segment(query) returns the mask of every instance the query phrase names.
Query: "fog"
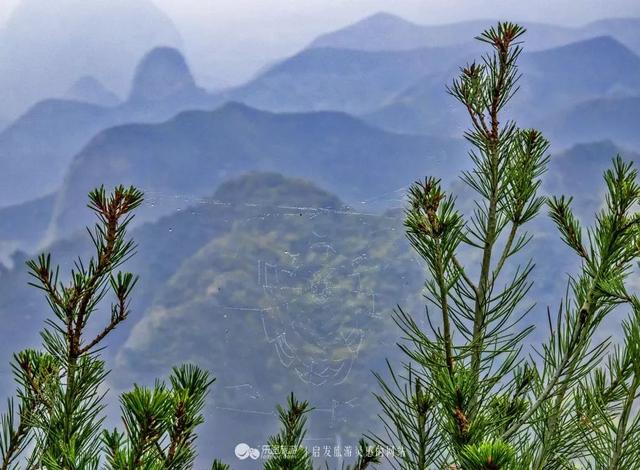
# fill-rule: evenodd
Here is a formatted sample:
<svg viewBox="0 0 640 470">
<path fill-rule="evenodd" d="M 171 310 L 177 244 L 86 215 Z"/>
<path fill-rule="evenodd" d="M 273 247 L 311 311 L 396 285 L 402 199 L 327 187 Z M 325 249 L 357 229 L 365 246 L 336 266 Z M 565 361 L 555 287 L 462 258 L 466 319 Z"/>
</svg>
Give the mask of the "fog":
<svg viewBox="0 0 640 470">
<path fill-rule="evenodd" d="M 319 34 L 347 25 L 365 16 L 381 11 L 394 13 L 416 22 L 425 23 L 443 23 L 498 16 L 521 20 L 577 25 L 605 17 L 640 15 L 640 3 L 633 0 L 588 0 L 579 2 L 581 7 L 576 9 L 576 2 L 569 0 L 549 0 L 521 2 L 506 0 L 456 0 L 454 8 L 450 0 L 216 0 L 154 0 L 175 21 L 186 42 L 187 53 L 197 61 L 194 65 L 206 83 L 213 86 L 222 86 L 247 79 L 258 68 L 273 61 L 296 52 Z M 217 76 L 205 74 L 211 70 L 221 70 Z"/>
<path fill-rule="evenodd" d="M 454 8 L 449 0 L 189 0 L 153 0 L 174 21 L 185 41 L 185 51 L 200 81 L 209 88 L 219 88 L 245 81 L 263 66 L 297 51 L 319 34 L 347 25 L 360 18 L 381 11 L 394 13 L 416 22 L 429 24 L 453 22 L 477 18 L 497 17 L 558 24 L 577 25 L 605 17 L 640 16 L 640 2 L 633 0 L 583 0 L 578 3 L 570 0 L 548 0 L 521 2 L 506 0 L 457 0 Z M 0 23 L 6 20 L 20 0 L 0 0 Z M 42 0 L 48 3 L 56 0 Z"/>
</svg>

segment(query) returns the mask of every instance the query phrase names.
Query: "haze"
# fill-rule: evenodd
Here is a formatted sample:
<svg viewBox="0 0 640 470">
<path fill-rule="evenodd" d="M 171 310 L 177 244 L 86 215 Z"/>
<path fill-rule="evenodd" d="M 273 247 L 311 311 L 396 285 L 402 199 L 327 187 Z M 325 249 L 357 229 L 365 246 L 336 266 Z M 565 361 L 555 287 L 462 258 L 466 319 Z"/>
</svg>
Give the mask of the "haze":
<svg viewBox="0 0 640 470">
<path fill-rule="evenodd" d="M 603 18 L 640 16 L 640 3 L 635 0 L 585 0 L 578 3 L 570 0 L 542 0 L 535 2 L 514 2 L 510 0 L 457 0 L 453 2 L 445 0 L 314 0 L 153 0 L 174 21 L 184 39 L 185 52 L 200 82 L 209 88 L 221 88 L 245 81 L 267 64 L 296 52 L 318 35 L 351 23 L 362 17 L 381 11 L 395 13 L 415 22 L 429 24 L 454 22 L 478 18 L 497 17 L 556 24 L 577 25 Z M 7 19 L 20 0 L 1 0 L 0 5 L 0 24 Z"/>
</svg>

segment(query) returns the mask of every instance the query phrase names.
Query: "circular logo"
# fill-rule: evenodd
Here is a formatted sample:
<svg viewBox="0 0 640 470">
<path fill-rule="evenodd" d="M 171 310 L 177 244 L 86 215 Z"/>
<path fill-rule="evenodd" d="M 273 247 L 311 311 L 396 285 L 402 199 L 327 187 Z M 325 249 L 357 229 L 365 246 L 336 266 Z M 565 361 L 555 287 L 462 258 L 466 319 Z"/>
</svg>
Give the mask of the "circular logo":
<svg viewBox="0 0 640 470">
<path fill-rule="evenodd" d="M 248 444 L 244 443 L 239 443 L 234 450 L 236 457 L 240 460 L 244 460 L 250 458 L 253 460 L 257 460 L 260 455 L 259 449 L 251 448 Z"/>
</svg>

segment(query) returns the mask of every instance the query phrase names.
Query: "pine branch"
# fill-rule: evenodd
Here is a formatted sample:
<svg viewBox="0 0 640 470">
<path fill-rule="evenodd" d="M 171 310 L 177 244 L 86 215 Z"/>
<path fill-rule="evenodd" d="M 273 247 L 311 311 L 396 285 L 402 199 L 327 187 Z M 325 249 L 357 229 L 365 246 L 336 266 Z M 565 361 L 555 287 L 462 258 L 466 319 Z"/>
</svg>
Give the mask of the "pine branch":
<svg viewBox="0 0 640 470">
<path fill-rule="evenodd" d="M 15 422 L 15 416 L 13 400 L 8 400 L 8 410 L 2 417 L 1 421 L 2 425 L 2 440 L 0 443 L 0 455 L 2 458 L 1 470 L 8 470 L 13 467 L 13 463 L 18 459 L 20 455 L 33 439 L 30 435 L 30 427 L 27 423 L 28 410 L 21 405 L 18 414 L 19 423 L 16 427 Z"/>
<path fill-rule="evenodd" d="M 615 446 L 608 466 L 608 470 L 616 470 L 621 469 L 620 462 L 622 458 L 627 437 L 627 429 L 630 417 L 640 386 L 640 376 L 635 376 L 633 381 L 627 392 L 622 413 L 619 419 L 615 437 Z"/>
<path fill-rule="evenodd" d="M 292 393 L 287 400 L 287 407 L 285 408 L 278 406 L 277 409 L 281 425 L 281 431 L 276 435 L 269 438 L 268 443 L 271 453 L 271 455 L 264 465 L 264 470 L 312 470 L 311 458 L 307 450 L 302 446 L 306 431 L 307 414 L 312 410 L 306 401 L 302 402 L 298 401 Z"/>
<path fill-rule="evenodd" d="M 60 468 L 95 468 L 99 459 L 100 448 L 99 427 L 102 420 L 102 395 L 98 390 L 105 377 L 104 363 L 95 356 L 94 349 L 127 315 L 128 298 L 135 283 L 133 275 L 120 273 L 113 275 L 113 271 L 131 255 L 134 247 L 132 241 L 126 241 L 126 229 L 132 218 L 131 212 L 142 203 L 142 195 L 137 189 L 119 186 L 108 197 L 103 187 L 90 193 L 90 207 L 99 219 L 94 231 L 90 233 L 97 255 L 86 264 L 80 259 L 74 264 L 68 285 L 59 282 L 59 267 L 52 267 L 51 254 L 44 254 L 26 264 L 34 280 L 31 284 L 42 290 L 54 315 L 53 319 L 47 321 L 48 328 L 41 333 L 46 353 L 25 352 L 16 356 L 18 380 L 25 389 L 24 396 L 33 402 L 31 421 L 37 440 L 29 465 Z M 112 308 L 111 322 L 88 344 L 83 346 L 83 334 L 89 320 L 110 287 L 118 301 Z"/>
<path fill-rule="evenodd" d="M 452 258 L 452 260 L 457 269 L 459 273 L 466 283 L 476 296 L 478 295 L 478 288 L 467 274 L 465 269 L 459 261 L 455 254 Z"/>
</svg>

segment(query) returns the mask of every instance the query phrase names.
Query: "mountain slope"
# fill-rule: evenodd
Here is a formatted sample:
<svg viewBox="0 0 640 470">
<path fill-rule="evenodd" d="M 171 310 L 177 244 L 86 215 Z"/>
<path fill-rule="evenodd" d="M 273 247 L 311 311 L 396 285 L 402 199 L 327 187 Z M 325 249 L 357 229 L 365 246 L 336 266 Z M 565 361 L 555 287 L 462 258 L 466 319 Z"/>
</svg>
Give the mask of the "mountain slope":
<svg viewBox="0 0 640 470">
<path fill-rule="evenodd" d="M 132 382 L 147 383 L 153 373 L 162 377 L 168 370 L 160 355 L 173 363 L 196 359 L 218 377 L 215 399 L 220 408 L 240 408 L 270 411 L 285 389 L 294 388 L 314 400 L 319 409 L 330 408 L 333 412 L 318 411 L 314 415 L 314 434 L 322 436 L 332 428 L 346 429 L 353 424 L 352 434 L 369 425 L 365 414 L 359 413 L 371 397 L 365 390 L 374 383 L 369 368 L 382 362 L 383 353 L 376 345 L 396 341 L 396 331 L 388 327 L 387 313 L 397 302 L 410 309 L 419 301 L 423 284 L 419 265 L 413 262 L 401 226 L 401 212 L 378 215 L 361 214 L 346 208 L 339 198 L 307 182 L 278 175 L 253 173 L 221 184 L 213 197 L 203 198 L 189 208 L 133 230 L 131 234 L 139 245 L 138 254 L 126 267 L 142 276 L 133 301 L 131 319 L 110 337 L 107 358 L 113 360 L 112 388 L 130 388 Z M 22 255 L 15 256 L 13 270 L 0 272 L 0 315 L 11 340 L 0 345 L 2 356 L 8 359 L 10 352 L 38 340 L 33 328 L 24 328 L 24 320 L 39 327 L 45 308 L 41 293 L 28 286 Z M 238 414 L 207 411 L 210 426 L 204 433 L 214 436 L 215 450 L 207 446 L 201 451 L 225 453 L 234 446 L 229 443 L 250 428 L 247 421 L 238 422 Z M 51 247 L 55 261 L 69 267 L 75 256 L 92 252 L 85 233 Z M 282 347 L 296 347 L 296 360 L 285 366 L 277 359 Z M 243 438 L 248 439 L 267 430 L 273 423 L 263 423 Z M 163 345 L 163 355 L 151 354 L 148 348 L 159 340 Z M 287 346 L 275 339 L 284 333 L 288 338 Z M 254 387 L 234 387 L 249 382 Z M 252 393 L 259 393 L 259 400 L 251 399 Z M 221 436 L 220 429 L 228 429 L 226 437 Z M 354 421 L 357 414 L 365 421 Z"/>
<path fill-rule="evenodd" d="M 608 139 L 635 149 L 640 149 L 640 97 L 622 97 L 618 98 L 602 98 L 583 102 L 557 115 L 549 118 L 550 137 L 560 144 L 565 144 L 582 140 L 587 136 L 591 139 L 603 140 Z"/>
<path fill-rule="evenodd" d="M 552 109 L 559 109 L 586 99 L 610 95 L 627 95 L 640 93 L 640 58 L 619 42 L 608 36 L 603 36 L 543 51 L 526 54 L 522 61 L 522 70 L 525 75 L 523 96 L 534 95 L 537 106 L 542 107 L 548 112 Z"/>
<path fill-rule="evenodd" d="M 377 108 L 389 101 L 397 94 L 425 75 L 445 70 L 461 62 L 475 50 L 476 46 L 467 44 L 448 48 L 427 48 L 404 51 L 364 51 L 330 48 L 318 48 L 308 49 L 274 66 L 247 84 L 224 95 L 222 98 L 236 100 L 264 110 L 293 112 L 304 111 L 333 110 L 361 114 Z"/>
<path fill-rule="evenodd" d="M 511 117 L 517 119 L 524 126 L 539 125 L 543 131 L 553 132 L 553 126 L 548 119 L 555 114 L 571 108 L 586 100 L 603 97 L 630 96 L 640 94 L 640 58 L 623 45 L 609 37 L 600 37 L 538 52 L 526 52 L 522 55 L 520 70 L 522 74 L 519 91 L 507 108 Z M 446 94 L 444 85 L 449 83 L 458 73 L 454 67 L 446 72 L 425 76 L 399 94 L 391 101 L 378 109 L 363 116 L 366 121 L 389 130 L 400 132 L 440 133 L 444 135 L 458 134 L 460 128 L 467 125 L 467 117 L 458 102 Z"/>
<path fill-rule="evenodd" d="M 282 395 L 293 391 L 314 403 L 310 438 L 324 438 L 340 434 L 346 440 L 357 439 L 360 429 L 376 426 L 376 418 L 362 411 L 373 405 L 373 398 L 368 392 L 376 382 L 369 369 L 382 364 L 384 356 L 394 351 L 380 350 L 378 344 L 391 344 L 399 338 L 388 314 L 397 303 L 410 310 L 420 302 L 420 266 L 414 263 L 401 229 L 401 212 L 373 217 L 342 209 L 342 202 L 309 184 L 272 175 L 250 175 L 220 186 L 215 198 L 230 205 L 235 214 L 229 219 L 226 231 L 211 239 L 183 263 L 161 288 L 144 318 L 135 326 L 117 356 L 115 386 L 125 387 L 134 379 L 149 382 L 154 375 L 165 375 L 168 365 L 192 360 L 216 374 L 215 409 L 210 410 L 204 434 L 217 437 L 204 452 L 227 457 L 237 442 L 264 442 L 275 421 L 268 417 Z M 242 216 L 245 206 L 262 211 L 258 217 Z M 163 344 L 163 355 L 154 354 L 157 344 Z"/>
<path fill-rule="evenodd" d="M 443 170 L 446 176 L 465 163 L 461 142 L 429 137 L 399 135 L 381 131 L 347 115 L 339 113 L 276 114 L 258 111 L 243 105 L 231 103 L 211 112 L 186 112 L 167 122 L 155 125 L 128 125 L 112 128 L 98 135 L 76 156 L 57 199 L 51 235 L 56 236 L 77 228 L 82 220 L 77 218 L 88 190 L 97 185 L 135 184 L 146 191 L 150 200 L 157 199 L 158 204 L 148 205 L 141 217 L 154 217 L 173 208 L 185 207 L 185 195 L 197 197 L 207 194 L 224 178 L 250 170 L 278 171 L 293 176 L 310 178 L 319 185 L 343 195 L 346 201 L 367 211 L 397 203 L 399 196 L 396 191 L 407 186 L 416 176 Z"/>
<path fill-rule="evenodd" d="M 68 91 L 64 94 L 64 99 L 76 101 L 108 107 L 120 104 L 120 99 L 95 78 L 90 76 L 84 76 L 76 81 Z"/>
<path fill-rule="evenodd" d="M 640 18 L 635 18 L 612 18 L 597 20 L 581 28 L 583 34 L 593 36 L 610 35 L 640 56 Z"/>
<path fill-rule="evenodd" d="M 11 264 L 10 255 L 16 251 L 32 252 L 36 250 L 47 230 L 53 209 L 55 199 L 53 195 L 50 195 L 25 203 L 0 209 L 0 264 Z"/>
<path fill-rule="evenodd" d="M 394 132 L 417 133 L 440 135 L 459 135 L 459 130 L 466 122 L 468 116 L 463 108 L 446 90 L 446 85 L 451 83 L 457 71 L 451 68 L 448 72 L 432 74 L 424 77 L 401 92 L 388 103 L 378 109 L 360 116 L 367 122 L 374 125 Z"/>
<path fill-rule="evenodd" d="M 3 170 L 0 174 L 0 206 L 7 206 L 39 197 L 57 190 L 72 156 L 80 150 L 90 136 L 114 122 L 113 111 L 103 107 L 74 101 L 53 99 L 40 102 L 0 133 L 0 164 Z"/>
<path fill-rule="evenodd" d="M 604 200 L 606 188 L 602 179 L 602 174 L 610 167 L 613 158 L 619 155 L 626 161 L 633 162 L 635 168 L 640 168 L 640 153 L 635 149 L 630 149 L 607 140 L 574 145 L 567 149 L 554 155 L 550 162 L 548 175 L 545 179 L 545 191 L 555 195 L 564 194 L 574 197 L 573 208 L 576 214 L 585 224 L 592 220 L 594 212 L 600 208 Z"/>
</svg>

